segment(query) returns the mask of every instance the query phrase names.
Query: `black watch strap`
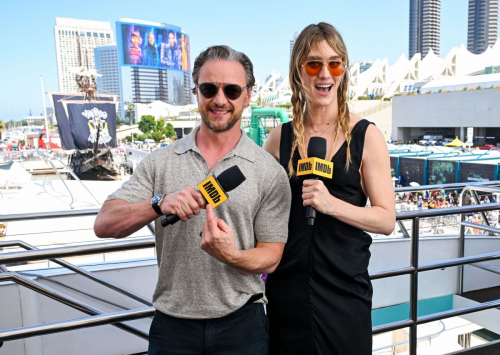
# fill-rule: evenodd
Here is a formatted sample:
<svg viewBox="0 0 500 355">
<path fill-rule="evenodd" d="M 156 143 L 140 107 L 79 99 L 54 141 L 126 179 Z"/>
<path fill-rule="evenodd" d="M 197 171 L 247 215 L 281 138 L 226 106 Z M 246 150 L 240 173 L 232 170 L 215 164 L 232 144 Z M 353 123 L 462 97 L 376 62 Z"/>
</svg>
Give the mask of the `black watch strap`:
<svg viewBox="0 0 500 355">
<path fill-rule="evenodd" d="M 153 204 L 151 205 L 155 211 L 159 216 L 163 216 L 163 214 L 160 207 L 156 204 Z"/>
</svg>

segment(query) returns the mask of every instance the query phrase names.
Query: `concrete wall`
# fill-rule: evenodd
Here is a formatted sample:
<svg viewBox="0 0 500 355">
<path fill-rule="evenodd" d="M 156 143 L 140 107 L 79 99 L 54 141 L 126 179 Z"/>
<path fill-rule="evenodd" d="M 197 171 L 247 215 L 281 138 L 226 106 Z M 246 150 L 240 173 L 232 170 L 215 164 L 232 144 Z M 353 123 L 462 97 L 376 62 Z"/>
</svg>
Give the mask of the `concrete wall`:
<svg viewBox="0 0 500 355">
<path fill-rule="evenodd" d="M 500 89 L 484 89 L 470 91 L 442 93 L 393 97 L 393 110 L 392 131 L 393 139 L 410 139 L 405 136 L 407 127 L 454 127 L 459 138 L 465 139 L 467 127 L 474 127 L 474 135 L 489 135 L 489 131 L 480 128 L 495 128 L 500 126 Z"/>
</svg>

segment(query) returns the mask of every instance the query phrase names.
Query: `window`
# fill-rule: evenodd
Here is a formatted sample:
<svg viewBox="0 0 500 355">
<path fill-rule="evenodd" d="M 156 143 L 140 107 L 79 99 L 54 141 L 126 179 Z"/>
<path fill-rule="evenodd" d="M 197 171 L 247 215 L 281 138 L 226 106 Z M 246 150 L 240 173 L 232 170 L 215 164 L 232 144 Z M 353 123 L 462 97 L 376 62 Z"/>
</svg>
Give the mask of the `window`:
<svg viewBox="0 0 500 355">
<path fill-rule="evenodd" d="M 110 38 L 110 34 L 106 34 L 106 38 Z"/>
<path fill-rule="evenodd" d="M 87 37 L 91 37 L 91 32 L 88 32 L 86 33 Z"/>
<path fill-rule="evenodd" d="M 102 33 L 99 34 L 101 38 L 104 38 L 104 34 Z"/>
</svg>

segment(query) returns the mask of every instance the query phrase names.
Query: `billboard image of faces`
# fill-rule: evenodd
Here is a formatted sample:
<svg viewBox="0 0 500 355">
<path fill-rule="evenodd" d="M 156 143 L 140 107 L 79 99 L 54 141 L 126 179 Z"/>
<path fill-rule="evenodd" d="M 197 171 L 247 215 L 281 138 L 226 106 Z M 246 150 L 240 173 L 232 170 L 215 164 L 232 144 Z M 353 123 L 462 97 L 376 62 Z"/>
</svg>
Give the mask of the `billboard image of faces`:
<svg viewBox="0 0 500 355">
<path fill-rule="evenodd" d="M 118 27 L 121 37 L 121 44 L 122 64 L 137 67 L 155 68 L 164 69 L 171 69 L 190 72 L 190 54 L 189 37 L 185 34 L 175 30 L 162 27 L 150 26 L 138 24 L 119 23 Z"/>
<path fill-rule="evenodd" d="M 455 182 L 455 167 L 456 163 L 451 161 L 439 161 L 429 160 L 429 184 L 433 185 L 436 184 L 446 184 Z"/>
</svg>

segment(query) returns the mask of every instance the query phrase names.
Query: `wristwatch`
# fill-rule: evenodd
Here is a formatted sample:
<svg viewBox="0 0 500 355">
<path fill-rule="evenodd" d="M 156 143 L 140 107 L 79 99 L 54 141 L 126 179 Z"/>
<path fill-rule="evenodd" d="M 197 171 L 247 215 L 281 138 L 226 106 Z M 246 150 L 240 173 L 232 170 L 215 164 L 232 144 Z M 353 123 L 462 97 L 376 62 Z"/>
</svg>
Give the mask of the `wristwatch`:
<svg viewBox="0 0 500 355">
<path fill-rule="evenodd" d="M 163 200 L 164 196 L 163 194 L 157 194 L 152 198 L 150 203 L 152 207 L 159 216 L 160 216 L 164 215 L 161 210 L 160 205 Z"/>
</svg>

